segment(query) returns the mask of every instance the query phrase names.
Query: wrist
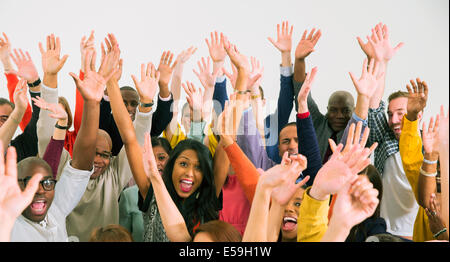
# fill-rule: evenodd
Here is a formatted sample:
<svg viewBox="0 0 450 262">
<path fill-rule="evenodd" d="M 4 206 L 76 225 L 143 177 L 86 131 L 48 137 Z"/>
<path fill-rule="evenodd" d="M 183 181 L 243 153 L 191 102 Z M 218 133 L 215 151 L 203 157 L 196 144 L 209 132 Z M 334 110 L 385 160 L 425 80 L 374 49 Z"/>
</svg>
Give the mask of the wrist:
<svg viewBox="0 0 450 262">
<path fill-rule="evenodd" d="M 281 62 L 282 67 L 287 67 L 291 66 L 292 62 L 291 61 L 291 54 L 290 50 L 288 51 L 281 52 L 281 54 L 282 64 Z"/>
<path fill-rule="evenodd" d="M 428 160 L 429 161 L 437 161 L 439 157 L 439 153 L 437 152 L 431 152 L 429 153 L 425 152 L 424 155 L 424 161 Z"/>
<path fill-rule="evenodd" d="M 309 189 L 308 195 L 314 199 L 319 201 L 323 201 L 327 199 L 328 199 L 329 195 L 322 192 L 318 187 L 313 184 L 313 185 L 310 190 Z"/>
<path fill-rule="evenodd" d="M 309 112 L 307 104 L 303 103 L 298 103 L 298 112 L 296 113 L 302 114 L 308 112 Z"/>
<path fill-rule="evenodd" d="M 415 112 L 407 112 L 406 116 L 405 116 L 409 121 L 413 122 L 417 120 L 418 118 L 418 111 L 417 113 Z"/>
<path fill-rule="evenodd" d="M 50 88 L 57 88 L 57 75 L 52 74 L 44 73 L 43 81 L 42 81 L 44 85 Z"/>
<path fill-rule="evenodd" d="M 62 119 L 58 119 L 57 124 L 60 126 L 67 126 L 68 124 L 68 119 L 66 118 Z"/>
<path fill-rule="evenodd" d="M 170 94 L 169 87 L 168 89 L 168 84 L 166 83 L 159 83 L 160 90 L 159 94 L 161 97 L 162 98 L 167 98 Z"/>
</svg>

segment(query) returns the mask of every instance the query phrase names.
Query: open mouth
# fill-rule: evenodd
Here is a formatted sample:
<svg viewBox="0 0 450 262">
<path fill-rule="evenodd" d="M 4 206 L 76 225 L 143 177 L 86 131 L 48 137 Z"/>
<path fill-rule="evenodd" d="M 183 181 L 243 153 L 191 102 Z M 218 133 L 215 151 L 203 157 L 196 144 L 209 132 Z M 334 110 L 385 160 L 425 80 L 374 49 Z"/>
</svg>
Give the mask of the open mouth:
<svg viewBox="0 0 450 262">
<path fill-rule="evenodd" d="M 32 202 L 30 206 L 31 212 L 34 215 L 38 216 L 43 215 L 46 211 L 47 205 L 47 201 L 43 199 L 37 199 Z"/>
<path fill-rule="evenodd" d="M 182 179 L 180 182 L 180 187 L 181 191 L 185 192 L 186 193 L 191 191 L 194 183 L 193 182 L 192 180 Z"/>
<path fill-rule="evenodd" d="M 283 219 L 282 230 L 287 231 L 291 231 L 296 230 L 297 223 L 297 219 L 293 217 L 285 216 Z"/>
<path fill-rule="evenodd" d="M 94 165 L 94 173 L 97 173 L 101 171 L 102 167 Z"/>
</svg>

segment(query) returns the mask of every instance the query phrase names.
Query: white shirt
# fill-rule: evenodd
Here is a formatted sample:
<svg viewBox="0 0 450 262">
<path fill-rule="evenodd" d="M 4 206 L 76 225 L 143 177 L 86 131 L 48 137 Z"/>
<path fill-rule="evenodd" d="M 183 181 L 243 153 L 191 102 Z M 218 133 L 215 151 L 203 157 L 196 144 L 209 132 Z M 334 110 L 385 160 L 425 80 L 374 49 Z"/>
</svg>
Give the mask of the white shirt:
<svg viewBox="0 0 450 262">
<path fill-rule="evenodd" d="M 55 187 L 55 193 L 53 201 L 48 210 L 46 218 L 47 222 L 47 226 L 46 227 L 39 223 L 33 222 L 21 215 L 16 220 L 11 235 L 11 242 L 67 242 L 68 240 L 66 228 L 66 218 L 79 202 L 85 191 L 90 177 L 94 170 L 88 171 L 75 169 L 68 162 L 64 168 L 61 176 Z"/>
<path fill-rule="evenodd" d="M 401 236 L 408 236 L 412 237 L 413 233 L 414 224 L 419 207 L 417 203 L 411 186 L 405 174 L 401 159 L 400 152 L 398 152 L 388 157 L 386 161 L 382 178 L 383 186 L 383 194 L 380 207 L 381 216 L 385 219 L 387 226 L 387 231 L 390 233 Z"/>
</svg>

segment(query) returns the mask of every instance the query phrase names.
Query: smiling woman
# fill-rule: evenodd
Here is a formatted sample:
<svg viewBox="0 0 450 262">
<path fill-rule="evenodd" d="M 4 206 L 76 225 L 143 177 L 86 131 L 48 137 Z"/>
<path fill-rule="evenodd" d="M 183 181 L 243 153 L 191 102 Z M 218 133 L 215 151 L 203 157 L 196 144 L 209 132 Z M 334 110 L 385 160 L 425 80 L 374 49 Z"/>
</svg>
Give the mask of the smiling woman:
<svg viewBox="0 0 450 262">
<path fill-rule="evenodd" d="M 192 236 L 195 228 L 200 224 L 213 220 L 218 219 L 218 210 L 221 209 L 221 200 L 217 196 L 212 166 L 212 157 L 207 147 L 195 140 L 187 139 L 180 142 L 174 149 L 167 163 L 163 172 L 162 179 L 167 190 L 171 198 L 184 219 L 188 232 Z M 170 239 L 166 234 L 158 207 L 163 205 L 163 203 L 158 203 L 152 186 L 144 199 L 140 194 L 139 199 L 140 208 L 144 213 L 144 224 L 145 230 L 144 237 L 144 241 L 169 241 Z"/>
</svg>

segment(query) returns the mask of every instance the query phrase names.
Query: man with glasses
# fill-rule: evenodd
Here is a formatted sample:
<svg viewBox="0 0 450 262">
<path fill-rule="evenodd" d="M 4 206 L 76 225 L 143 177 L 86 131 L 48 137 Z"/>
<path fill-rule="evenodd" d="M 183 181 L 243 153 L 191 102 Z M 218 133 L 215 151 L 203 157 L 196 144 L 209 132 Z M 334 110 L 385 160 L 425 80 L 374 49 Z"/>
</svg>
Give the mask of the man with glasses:
<svg viewBox="0 0 450 262">
<path fill-rule="evenodd" d="M 36 157 L 29 157 L 19 162 L 17 167 L 18 171 L 18 180 L 20 188 L 23 190 L 32 177 L 37 174 L 42 174 L 43 177 L 31 203 L 22 213 L 22 215 L 17 218 L 11 234 L 11 241 L 35 241 L 40 242 L 45 241 L 54 242 L 67 241 L 67 235 L 65 222 L 66 218 L 76 205 L 81 198 L 91 175 L 91 171 L 77 169 L 67 164 L 58 182 L 53 177 L 51 168 L 46 161 Z"/>
</svg>

